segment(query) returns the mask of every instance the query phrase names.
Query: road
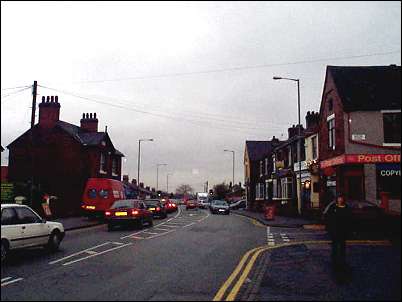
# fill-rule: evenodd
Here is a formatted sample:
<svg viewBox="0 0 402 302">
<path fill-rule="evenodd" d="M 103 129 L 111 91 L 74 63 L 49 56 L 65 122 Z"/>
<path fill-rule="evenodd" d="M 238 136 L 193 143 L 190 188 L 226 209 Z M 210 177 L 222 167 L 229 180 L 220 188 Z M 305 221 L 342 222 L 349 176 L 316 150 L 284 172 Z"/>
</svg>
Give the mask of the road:
<svg viewBox="0 0 402 302">
<path fill-rule="evenodd" d="M 2 281 L 1 300 L 212 300 L 248 250 L 268 243 L 269 235 L 266 228 L 248 218 L 235 215 L 211 215 L 205 210 L 185 210 L 181 208 L 178 213 L 170 214 L 167 219 L 155 220 L 154 227 L 146 227 L 142 230 L 118 229 L 108 233 L 105 225 L 67 232 L 59 252 L 54 254 L 45 252 L 42 248 L 15 251 L 1 268 Z M 273 240 L 285 240 L 284 236 L 278 233 Z"/>
</svg>

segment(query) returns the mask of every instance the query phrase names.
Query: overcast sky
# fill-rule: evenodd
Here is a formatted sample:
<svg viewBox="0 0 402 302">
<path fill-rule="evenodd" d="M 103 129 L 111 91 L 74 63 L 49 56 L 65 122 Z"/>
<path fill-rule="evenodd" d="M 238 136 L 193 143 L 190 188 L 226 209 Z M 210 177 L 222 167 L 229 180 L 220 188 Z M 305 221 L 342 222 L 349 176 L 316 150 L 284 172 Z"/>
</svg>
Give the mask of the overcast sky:
<svg viewBox="0 0 402 302">
<path fill-rule="evenodd" d="M 319 111 L 326 65 L 341 65 L 345 66 L 401 64 L 401 2 L 130 2 L 15 2 L 1 1 L 1 145 L 5 147 L 30 127 L 31 90 L 6 89 L 31 85 L 35 79 L 41 85 L 58 91 L 38 87 L 38 95 L 58 95 L 61 106 L 60 119 L 78 126 L 83 112 L 96 112 L 99 120 L 99 131 L 104 131 L 106 124 L 114 146 L 125 154 L 122 173 L 137 178 L 138 138 L 153 138 L 154 142 L 141 143 L 141 181 L 152 187 L 156 187 L 156 163 L 168 163 L 159 169 L 159 187 L 166 190 L 166 172 L 173 173 L 169 178 L 169 190 L 174 190 L 180 183 L 189 183 L 197 191 L 201 191 L 206 180 L 211 185 L 232 179 L 232 153 L 222 151 L 228 149 L 235 151 L 235 182 L 244 182 L 243 159 L 245 140 L 266 140 L 275 136 L 286 140 L 288 127 L 297 123 L 297 87 L 294 81 L 272 81 L 273 75 L 300 79 L 302 120 L 308 110 Z M 8 151 L 1 154 L 1 165 L 8 165 Z"/>
</svg>

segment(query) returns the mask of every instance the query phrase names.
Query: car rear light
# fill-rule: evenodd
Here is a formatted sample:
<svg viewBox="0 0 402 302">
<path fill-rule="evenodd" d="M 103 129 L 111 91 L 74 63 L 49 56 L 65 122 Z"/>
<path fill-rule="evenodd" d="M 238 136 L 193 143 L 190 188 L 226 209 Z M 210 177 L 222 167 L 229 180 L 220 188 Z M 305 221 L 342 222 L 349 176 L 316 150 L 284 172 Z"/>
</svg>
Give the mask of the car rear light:
<svg viewBox="0 0 402 302">
<path fill-rule="evenodd" d="M 157 206 L 156 211 L 160 211 L 160 207 L 158 207 Z"/>
<path fill-rule="evenodd" d="M 111 214 L 111 212 L 110 211 L 106 211 L 105 214 L 105 216 L 110 216 Z"/>
<path fill-rule="evenodd" d="M 138 215 L 139 213 L 139 211 L 137 210 L 132 210 L 132 215 Z"/>
</svg>

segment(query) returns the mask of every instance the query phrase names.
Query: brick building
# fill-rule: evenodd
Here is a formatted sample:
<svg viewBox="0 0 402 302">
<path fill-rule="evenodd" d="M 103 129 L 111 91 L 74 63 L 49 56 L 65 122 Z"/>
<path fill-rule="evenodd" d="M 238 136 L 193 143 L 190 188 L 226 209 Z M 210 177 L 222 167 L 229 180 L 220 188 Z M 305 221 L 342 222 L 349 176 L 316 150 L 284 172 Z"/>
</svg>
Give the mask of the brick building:
<svg viewBox="0 0 402 302">
<path fill-rule="evenodd" d="M 338 193 L 342 193 L 350 200 L 366 200 L 379 203 L 384 191 L 390 196 L 390 209 L 400 213 L 400 182 L 401 112 L 401 89 L 400 66 L 392 65 L 390 66 L 351 67 L 327 66 L 325 81 L 320 108 L 319 137 L 319 157 L 322 176 L 321 187 L 321 200 L 327 203 Z"/>
<path fill-rule="evenodd" d="M 82 193 L 87 179 L 92 177 L 99 178 L 109 178 L 121 180 L 121 159 L 124 155 L 114 147 L 107 132 L 98 132 L 98 120 L 95 114 L 83 114 L 79 126 L 74 125 L 60 120 L 60 104 L 57 97 L 42 97 L 42 101 L 39 105 L 39 123 L 27 131 L 7 146 L 9 150 L 9 181 L 16 183 L 29 183 L 33 174 L 34 185 L 42 191 L 58 197 L 53 208 L 56 216 L 64 216 L 79 213 Z"/>
</svg>

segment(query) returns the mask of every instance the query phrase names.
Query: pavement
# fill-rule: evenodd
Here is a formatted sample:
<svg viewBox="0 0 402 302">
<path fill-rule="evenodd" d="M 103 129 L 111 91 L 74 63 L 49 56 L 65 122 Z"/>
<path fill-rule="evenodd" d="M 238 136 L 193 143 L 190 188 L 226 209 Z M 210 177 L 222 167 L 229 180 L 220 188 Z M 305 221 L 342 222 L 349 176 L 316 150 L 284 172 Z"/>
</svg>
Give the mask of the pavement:
<svg viewBox="0 0 402 302">
<path fill-rule="evenodd" d="M 231 210 L 233 213 L 244 216 L 252 218 L 267 226 L 277 227 L 292 228 L 299 228 L 303 227 L 307 229 L 322 229 L 325 227 L 318 221 L 304 218 L 300 217 L 275 216 L 274 215 L 274 219 L 270 220 L 265 219 L 264 213 L 259 212 L 255 212 L 243 209 L 237 210 Z"/>
<path fill-rule="evenodd" d="M 260 257 L 249 276 L 247 285 L 243 287 L 237 296 L 235 300 L 250 301 L 370 301 L 376 300 L 381 301 L 401 301 L 401 253 L 400 246 L 385 244 L 363 244 L 348 242 L 346 252 L 346 257 L 348 265 L 348 271 L 340 278 L 332 271 L 330 259 L 330 245 L 326 243 L 297 244 L 275 248 L 265 251 Z"/>
<path fill-rule="evenodd" d="M 103 224 L 104 222 L 98 219 L 84 217 L 78 216 L 80 217 L 69 217 L 65 218 L 49 219 L 51 221 L 59 222 L 63 224 L 65 231 L 70 231 L 72 230 L 85 228 L 92 227 L 94 226 Z"/>
</svg>

